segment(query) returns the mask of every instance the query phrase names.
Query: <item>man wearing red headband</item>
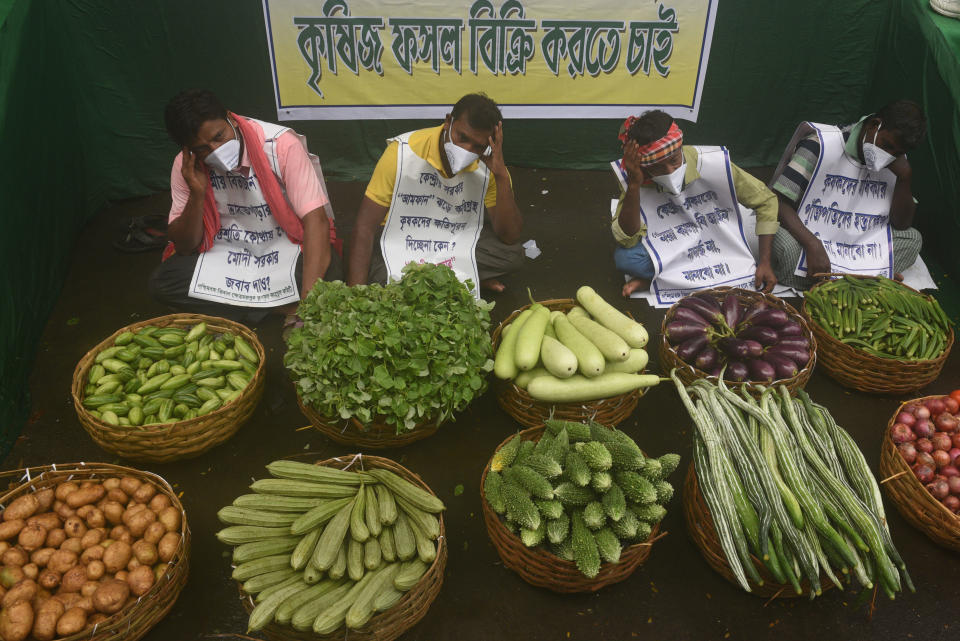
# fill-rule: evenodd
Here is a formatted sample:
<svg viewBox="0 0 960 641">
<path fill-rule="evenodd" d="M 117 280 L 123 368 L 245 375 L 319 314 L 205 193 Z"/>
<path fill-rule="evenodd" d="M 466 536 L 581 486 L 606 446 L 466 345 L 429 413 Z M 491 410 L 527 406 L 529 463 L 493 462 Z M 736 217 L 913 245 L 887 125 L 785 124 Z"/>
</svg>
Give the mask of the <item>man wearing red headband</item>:
<svg viewBox="0 0 960 641">
<path fill-rule="evenodd" d="M 723 147 L 699 147 L 683 145 L 682 131 L 668 114 L 654 110 L 626 120 L 619 133 L 625 156 L 615 167 L 624 189 L 611 227 L 618 246 L 614 256 L 617 267 L 631 278 L 621 290 L 625 297 L 652 286 L 656 294 L 666 302 L 684 292 L 718 285 L 741 286 L 751 284 L 769 293 L 777 282 L 771 264 L 772 239 L 778 228 L 776 196 L 758 180 L 731 163 Z M 757 213 L 756 233 L 759 237 L 759 256 L 754 260 L 745 238 L 737 202 Z"/>
<path fill-rule="evenodd" d="M 213 93 L 205 90 L 189 90 L 176 95 L 165 108 L 165 122 L 169 135 L 182 149 L 175 158 L 171 174 L 171 206 L 167 234 L 170 241 L 163 255 L 163 261 L 150 277 L 149 286 L 154 298 L 173 307 L 252 320 L 262 319 L 272 308 L 292 309 L 310 290 L 317 279 L 342 279 L 339 247 L 318 163 L 307 151 L 305 141 L 288 128 L 228 113 Z"/>
</svg>

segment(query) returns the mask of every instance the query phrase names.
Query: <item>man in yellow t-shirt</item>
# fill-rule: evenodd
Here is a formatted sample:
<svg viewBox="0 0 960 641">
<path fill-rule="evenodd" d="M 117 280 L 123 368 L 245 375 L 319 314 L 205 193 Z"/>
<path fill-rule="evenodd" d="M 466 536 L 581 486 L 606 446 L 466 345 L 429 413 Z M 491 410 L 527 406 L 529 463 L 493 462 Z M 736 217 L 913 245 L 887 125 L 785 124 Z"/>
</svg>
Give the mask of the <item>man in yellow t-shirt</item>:
<svg viewBox="0 0 960 641">
<path fill-rule="evenodd" d="M 502 115 L 495 102 L 483 94 L 468 94 L 458 101 L 441 125 L 412 132 L 407 142 L 411 151 L 446 177 L 478 171 L 481 161 L 489 171 L 489 180 L 484 199 L 484 223 L 475 250 L 475 255 L 481 288 L 496 292 L 503 291 L 504 287 L 499 278 L 518 269 L 523 263 L 523 250 L 519 243 L 522 219 L 514 198 L 511 178 L 503 159 Z M 359 209 L 351 240 L 347 283 L 352 285 L 387 281 L 387 272 L 379 244 L 375 243 L 388 216 L 396 187 L 399 143 L 394 139 L 388 145 L 376 166 Z"/>
</svg>

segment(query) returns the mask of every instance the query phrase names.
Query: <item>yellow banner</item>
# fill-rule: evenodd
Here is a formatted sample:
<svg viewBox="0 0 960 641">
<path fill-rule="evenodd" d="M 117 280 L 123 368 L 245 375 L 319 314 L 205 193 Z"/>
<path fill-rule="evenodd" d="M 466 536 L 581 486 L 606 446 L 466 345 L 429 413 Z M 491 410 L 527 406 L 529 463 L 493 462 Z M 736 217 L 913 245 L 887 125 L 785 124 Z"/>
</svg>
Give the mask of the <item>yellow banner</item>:
<svg viewBox="0 0 960 641">
<path fill-rule="evenodd" d="M 596 0 L 585 5 L 567 0 L 477 0 L 473 2 L 410 0 L 263 0 L 279 119 L 441 118 L 462 95 L 483 90 L 500 105 L 506 117 L 543 118 L 617 118 L 655 107 L 691 121 L 697 118 L 718 0 L 655 0 L 648 3 Z"/>
</svg>

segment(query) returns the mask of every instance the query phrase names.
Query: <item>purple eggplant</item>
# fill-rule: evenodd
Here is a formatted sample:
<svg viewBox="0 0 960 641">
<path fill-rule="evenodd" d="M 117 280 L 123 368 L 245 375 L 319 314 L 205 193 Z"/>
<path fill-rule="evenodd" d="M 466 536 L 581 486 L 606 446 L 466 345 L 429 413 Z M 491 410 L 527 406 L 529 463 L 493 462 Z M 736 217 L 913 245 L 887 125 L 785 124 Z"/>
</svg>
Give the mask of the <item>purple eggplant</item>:
<svg viewBox="0 0 960 641">
<path fill-rule="evenodd" d="M 766 349 L 766 354 L 774 354 L 787 357 L 794 361 L 801 368 L 805 366 L 810 359 L 810 351 L 796 347 L 776 345 Z"/>
<path fill-rule="evenodd" d="M 747 351 L 747 356 L 751 358 L 757 358 L 763 355 L 764 351 L 764 346 L 760 343 L 754 340 L 747 339 L 743 341 Z"/>
<path fill-rule="evenodd" d="M 789 336 L 781 338 L 774 344 L 778 346 L 787 347 L 794 347 L 809 351 L 809 339 L 802 336 Z"/>
<path fill-rule="evenodd" d="M 711 294 L 704 291 L 699 291 L 692 294 L 692 296 L 701 300 L 709 307 L 714 308 L 718 311 L 722 311 L 720 305 L 717 301 L 715 297 Z"/>
<path fill-rule="evenodd" d="M 802 326 L 796 321 L 789 320 L 788 322 L 777 328 L 777 330 L 780 336 L 801 336 L 804 334 Z"/>
<path fill-rule="evenodd" d="M 687 296 L 679 301 L 679 306 L 688 308 L 693 310 L 711 323 L 720 324 L 723 320 L 722 312 L 716 302 L 712 301 L 712 306 L 708 303 L 706 299 L 695 296 Z"/>
<path fill-rule="evenodd" d="M 799 368 L 795 362 L 791 359 L 781 355 L 773 353 L 768 353 L 764 355 L 763 359 L 774 367 L 777 379 L 788 379 L 797 375 Z"/>
<path fill-rule="evenodd" d="M 707 371 L 708 376 L 719 377 L 723 369 L 723 365 L 719 363 L 711 369 Z"/>
<path fill-rule="evenodd" d="M 757 358 L 751 360 L 747 363 L 750 376 L 750 380 L 769 383 L 773 381 L 777 376 L 776 371 L 774 366 L 765 360 Z"/>
<path fill-rule="evenodd" d="M 706 319 L 693 309 L 686 307 L 678 307 L 674 312 L 671 318 L 671 321 L 682 321 L 699 324 L 706 326 L 710 324 L 710 320 Z"/>
<path fill-rule="evenodd" d="M 776 344 L 780 339 L 776 329 L 764 326 L 758 325 L 745 328 L 738 333 L 736 337 L 746 340 L 753 340 L 758 342 L 765 346 Z"/>
<path fill-rule="evenodd" d="M 785 311 L 777 309 L 768 309 L 749 319 L 749 325 L 753 326 L 756 325 L 766 326 L 774 328 L 779 328 L 786 324 L 790 319 Z"/>
<path fill-rule="evenodd" d="M 735 294 L 731 293 L 724 298 L 721 307 L 727 326 L 731 328 L 735 328 L 739 322 L 742 314 L 739 299 Z"/>
<path fill-rule="evenodd" d="M 693 337 L 701 336 L 705 339 L 707 338 L 708 326 L 702 324 L 692 323 L 685 321 L 672 321 L 665 327 L 665 333 L 671 344 L 675 344 L 680 343 Z"/>
<path fill-rule="evenodd" d="M 736 382 L 744 381 L 749 378 L 749 371 L 747 366 L 744 362 L 735 360 L 727 361 L 727 367 L 724 375 L 724 379 Z"/>
<path fill-rule="evenodd" d="M 721 357 L 718 351 L 713 347 L 708 345 L 701 350 L 697 355 L 694 361 L 694 366 L 699 370 L 708 372 L 719 366 L 721 363 Z"/>
<path fill-rule="evenodd" d="M 747 310 L 740 322 L 741 325 L 746 326 L 754 317 L 768 309 L 768 306 L 766 302 L 761 300 Z"/>
<path fill-rule="evenodd" d="M 730 357 L 736 359 L 745 359 L 750 357 L 750 349 L 745 341 L 735 337 L 723 337 L 718 343 L 719 348 Z"/>
<path fill-rule="evenodd" d="M 692 363 L 697 355 L 708 343 L 708 337 L 704 332 L 699 335 L 684 340 L 679 346 L 675 348 L 676 355 L 683 361 L 687 363 Z"/>
</svg>

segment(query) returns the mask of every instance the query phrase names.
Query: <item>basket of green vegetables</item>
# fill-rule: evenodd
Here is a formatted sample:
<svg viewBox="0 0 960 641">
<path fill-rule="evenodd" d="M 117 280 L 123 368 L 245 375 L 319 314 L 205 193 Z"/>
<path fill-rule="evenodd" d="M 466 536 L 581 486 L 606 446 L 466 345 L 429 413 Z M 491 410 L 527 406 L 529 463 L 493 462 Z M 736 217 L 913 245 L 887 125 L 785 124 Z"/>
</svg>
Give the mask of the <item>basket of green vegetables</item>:
<svg viewBox="0 0 960 641">
<path fill-rule="evenodd" d="M 706 560 L 718 573 L 748 592 L 760 596 L 817 596 L 832 585 L 842 589 L 854 578 L 863 590 L 879 589 L 891 598 L 904 587 L 914 590 L 905 566 L 894 545 L 887 524 L 878 485 L 858 447 L 848 433 L 836 424 L 825 407 L 813 403 L 803 392 L 794 399 L 784 385 L 767 389 L 758 400 L 730 391 L 722 379 L 712 383 L 702 379 L 687 388 L 674 373 L 673 377 L 682 401 L 694 422 L 694 460 L 686 481 L 683 503 L 690 534 Z"/>
<path fill-rule="evenodd" d="M 393 641 L 424 617 L 442 587 L 447 554 L 442 513 L 444 505 L 419 477 L 390 459 L 356 454 L 329 459 L 313 465 L 289 460 L 277 460 L 267 466 L 272 478 L 259 479 L 250 486 L 253 493 L 241 495 L 216 514 L 225 527 L 216 534 L 221 542 L 232 546 L 233 578 L 241 586 L 242 602 L 249 615 L 248 628 L 273 641 L 310 641 L 347 638 L 357 641 Z"/>
<path fill-rule="evenodd" d="M 671 454 L 649 459 L 626 433 L 597 424 L 550 420 L 545 425 L 520 431 L 502 442 L 486 467 L 481 480 L 483 514 L 488 533 L 505 566 L 531 584 L 560 593 L 591 592 L 626 579 L 649 557 L 652 545 L 661 537 L 660 524 L 674 491 L 667 478 L 679 464 L 679 456 Z"/>
<path fill-rule="evenodd" d="M 848 275 L 818 283 L 805 296 L 802 311 L 808 320 L 819 347 L 818 355 L 826 371 L 841 384 L 866 392 L 885 394 L 905 393 L 924 387 L 938 378 L 954 343 L 954 333 L 950 321 L 936 300 L 901 283 L 881 277 Z"/>
<path fill-rule="evenodd" d="M 300 305 L 298 313 L 305 323 L 290 334 L 284 361 L 295 386 L 300 407 L 316 429 L 336 442 L 367 448 L 397 447 L 427 437 L 486 390 L 486 375 L 493 367 L 489 329 L 491 304 L 475 299 L 450 269 L 443 266 L 410 264 L 404 268 L 404 278 L 383 287 L 377 284 L 349 287 L 341 282 L 318 282 Z"/>
<path fill-rule="evenodd" d="M 577 421 L 592 419 L 602 424 L 615 426 L 630 416 L 647 388 L 660 382 L 659 376 L 644 373 L 648 360 L 647 350 L 648 335 L 643 325 L 606 302 L 589 285 L 577 289 L 576 299 L 557 299 L 534 302 L 513 312 L 493 332 L 493 343 L 496 354 L 494 369 L 498 404 L 519 423 L 528 427 L 542 425 L 547 418 Z"/>
</svg>

